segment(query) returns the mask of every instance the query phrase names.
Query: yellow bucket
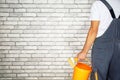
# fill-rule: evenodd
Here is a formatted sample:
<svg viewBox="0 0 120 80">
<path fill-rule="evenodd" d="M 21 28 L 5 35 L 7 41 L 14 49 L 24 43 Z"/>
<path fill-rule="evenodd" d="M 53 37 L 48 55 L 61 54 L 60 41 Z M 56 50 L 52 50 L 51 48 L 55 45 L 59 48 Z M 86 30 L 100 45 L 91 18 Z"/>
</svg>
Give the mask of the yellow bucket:
<svg viewBox="0 0 120 80">
<path fill-rule="evenodd" d="M 73 60 L 72 58 L 69 58 L 68 61 L 70 64 L 74 69 L 72 80 L 88 80 L 90 74 L 92 70 L 91 66 L 88 65 L 80 62 L 76 64 L 75 63 L 77 60 L 78 59 L 74 58 L 74 63 Z"/>
</svg>

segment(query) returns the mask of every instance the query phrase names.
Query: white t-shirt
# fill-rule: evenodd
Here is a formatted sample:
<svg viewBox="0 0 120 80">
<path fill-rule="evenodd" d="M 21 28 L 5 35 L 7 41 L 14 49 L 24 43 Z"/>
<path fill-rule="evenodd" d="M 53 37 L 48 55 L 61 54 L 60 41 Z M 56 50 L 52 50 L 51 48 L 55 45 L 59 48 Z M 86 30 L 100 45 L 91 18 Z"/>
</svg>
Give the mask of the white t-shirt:
<svg viewBox="0 0 120 80">
<path fill-rule="evenodd" d="M 95 1 L 92 6 L 91 9 L 90 20 L 96 20 L 100 21 L 100 24 L 99 25 L 97 37 L 99 37 L 103 35 L 104 33 L 108 28 L 110 24 L 113 19 L 108 9 L 104 4 L 104 3 L 99 0 L 100 1 Z M 113 0 L 107 0 L 107 1 L 112 7 L 114 11 L 117 18 L 119 17 L 120 13 L 120 0 L 115 0 L 117 1 Z"/>
</svg>

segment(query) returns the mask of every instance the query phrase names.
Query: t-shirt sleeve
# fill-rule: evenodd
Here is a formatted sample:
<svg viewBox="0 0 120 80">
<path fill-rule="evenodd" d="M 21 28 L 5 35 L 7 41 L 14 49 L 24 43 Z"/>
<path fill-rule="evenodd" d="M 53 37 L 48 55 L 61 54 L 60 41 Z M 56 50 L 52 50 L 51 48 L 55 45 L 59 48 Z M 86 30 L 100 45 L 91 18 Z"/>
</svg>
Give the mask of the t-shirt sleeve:
<svg viewBox="0 0 120 80">
<path fill-rule="evenodd" d="M 91 8 L 90 13 L 90 20 L 100 20 L 100 13 L 99 2 L 95 1 L 97 2 L 94 2 Z"/>
</svg>

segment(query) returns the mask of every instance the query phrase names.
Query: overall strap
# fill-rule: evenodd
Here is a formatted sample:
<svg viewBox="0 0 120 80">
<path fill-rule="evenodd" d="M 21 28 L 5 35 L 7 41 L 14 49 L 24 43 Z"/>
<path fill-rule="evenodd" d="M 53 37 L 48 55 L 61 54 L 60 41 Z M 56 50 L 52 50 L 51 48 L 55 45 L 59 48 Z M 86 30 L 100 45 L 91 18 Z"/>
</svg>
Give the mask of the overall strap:
<svg viewBox="0 0 120 80">
<path fill-rule="evenodd" d="M 106 6 L 108 8 L 113 19 L 116 18 L 115 14 L 113 9 L 110 5 L 106 0 L 101 0 Z"/>
</svg>

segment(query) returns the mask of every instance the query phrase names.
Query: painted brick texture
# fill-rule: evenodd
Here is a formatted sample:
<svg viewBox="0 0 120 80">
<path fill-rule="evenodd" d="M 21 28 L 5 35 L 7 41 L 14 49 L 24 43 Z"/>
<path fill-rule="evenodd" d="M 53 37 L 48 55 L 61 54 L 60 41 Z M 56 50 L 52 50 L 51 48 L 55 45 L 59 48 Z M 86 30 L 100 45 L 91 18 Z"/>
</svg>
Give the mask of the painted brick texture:
<svg viewBox="0 0 120 80">
<path fill-rule="evenodd" d="M 72 73 L 72 69 L 69 65 L 67 61 L 68 57 L 75 57 L 76 55 L 75 53 L 79 52 L 82 48 L 85 41 L 86 35 L 90 25 L 89 17 L 90 13 L 90 9 L 92 4 L 95 0 L 0 0 L 0 80 L 71 80 Z M 90 58 L 90 53 L 89 51 L 88 57 Z"/>
</svg>

